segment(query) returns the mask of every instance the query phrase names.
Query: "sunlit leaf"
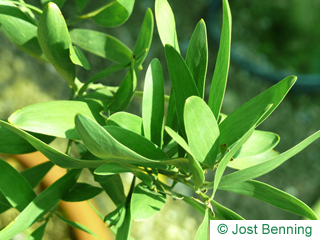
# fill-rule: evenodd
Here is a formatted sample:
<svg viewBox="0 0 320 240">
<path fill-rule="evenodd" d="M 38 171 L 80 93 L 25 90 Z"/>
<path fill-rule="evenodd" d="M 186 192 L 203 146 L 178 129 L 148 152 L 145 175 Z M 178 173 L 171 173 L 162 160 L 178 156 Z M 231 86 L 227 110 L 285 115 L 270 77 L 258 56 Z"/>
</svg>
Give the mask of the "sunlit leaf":
<svg viewBox="0 0 320 240">
<path fill-rule="evenodd" d="M 245 219 L 233 211 L 224 206 L 213 200 L 212 199 L 211 203 L 216 209 L 219 215 L 220 215 L 220 219 L 231 220 L 245 220 Z"/>
<path fill-rule="evenodd" d="M 205 211 L 204 219 L 203 220 L 199 228 L 198 228 L 195 240 L 201 240 L 208 239 L 209 235 L 209 226 L 210 220 L 209 216 L 210 212 L 208 207 Z"/>
<path fill-rule="evenodd" d="M 47 3 L 51 2 L 55 3 L 60 9 L 64 4 L 66 1 L 67 0 L 41 0 L 41 3 L 44 7 Z"/>
<path fill-rule="evenodd" d="M 75 46 L 70 46 L 70 58 L 73 63 L 82 67 L 86 69 L 86 70 L 90 70 L 90 65 L 88 61 L 80 49 Z"/>
<path fill-rule="evenodd" d="M 143 119 L 138 116 L 125 112 L 118 112 L 114 114 L 113 114 L 109 117 L 107 121 L 107 125 L 113 126 L 117 126 L 131 131 L 136 133 L 140 135 L 143 135 Z"/>
</svg>

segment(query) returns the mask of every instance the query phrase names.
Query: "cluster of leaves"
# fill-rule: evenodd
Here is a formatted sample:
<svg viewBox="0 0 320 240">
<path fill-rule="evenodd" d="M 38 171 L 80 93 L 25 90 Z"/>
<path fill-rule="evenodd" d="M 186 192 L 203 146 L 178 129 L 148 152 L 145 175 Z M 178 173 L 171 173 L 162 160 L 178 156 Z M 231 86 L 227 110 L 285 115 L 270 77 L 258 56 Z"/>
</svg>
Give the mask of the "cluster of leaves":
<svg viewBox="0 0 320 240">
<path fill-rule="evenodd" d="M 277 107 L 295 82 L 297 77 L 289 76 L 241 106 L 228 116 L 221 113 L 229 66 L 231 35 L 231 14 L 227 0 L 223 0 L 223 23 L 220 46 L 212 81 L 208 103 L 203 100 L 208 60 L 207 36 L 205 22 L 201 19 L 193 32 L 185 60 L 180 53 L 173 12 L 167 0 L 155 0 L 155 15 L 159 35 L 164 46 L 172 87 L 170 96 L 164 95 L 164 81 L 161 63 L 156 59 L 152 60 L 147 69 L 143 92 L 142 117 L 125 112 L 133 97 L 142 95 L 136 91 L 137 77 L 151 44 L 154 25 L 153 12 L 148 8 L 133 51 L 115 37 L 100 32 L 84 29 L 68 29 L 66 22 L 70 24 L 83 19 L 91 19 L 104 27 L 115 27 L 125 22 L 132 12 L 134 1 L 115 0 L 81 16 L 89 0 L 76 0 L 78 16 L 66 21 L 60 11 L 65 1 L 40 1 L 45 7 L 41 10 L 22 1 L 6 1 L 0 0 L 0 27 L 4 34 L 21 49 L 33 56 L 51 63 L 70 86 L 70 97 L 68 101 L 51 101 L 27 106 L 13 113 L 8 120 L 0 121 L 0 152 L 10 154 L 21 154 L 38 150 L 51 161 L 19 173 L 6 162 L 0 159 L 0 213 L 12 207 L 22 212 L 12 223 L 0 231 L 0 239 L 9 239 L 39 220 L 44 223 L 30 235 L 31 239 L 40 239 L 51 215 L 56 213 L 56 206 L 61 199 L 68 201 L 85 201 L 105 191 L 116 205 L 116 209 L 103 218 L 119 239 L 129 239 L 131 220 L 144 220 L 158 212 L 165 203 L 167 196 L 184 201 L 205 216 L 195 239 L 207 239 L 209 219 L 243 219 L 241 216 L 216 201 L 214 197 L 217 190 L 229 191 L 258 199 L 274 206 L 310 219 L 318 218 L 306 204 L 287 193 L 254 179 L 271 171 L 305 148 L 320 136 L 317 132 L 284 153 L 279 154 L 272 149 L 279 143 L 279 136 L 273 133 L 255 130 Z M 110 60 L 116 64 L 97 73 L 82 83 L 76 76 L 76 64 L 90 70 L 90 64 L 80 49 Z M 38 195 L 33 190 L 54 164 L 69 170 L 65 175 Z M 119 87 L 111 87 L 95 82 L 121 69 L 127 69 L 127 73 Z M 76 182 L 83 168 L 88 168 L 102 188 Z M 55 138 L 67 138 L 68 144 L 66 152 L 58 151 L 48 144 Z M 184 196 L 173 189 L 178 182 L 194 190 L 197 197 Z M 132 173 L 134 177 L 129 192 L 125 193 L 120 173 Z M 93 234 L 90 230 L 59 215 L 67 223 Z M 158 175 L 163 175 L 173 180 L 172 186 L 164 183 Z M 206 171 L 214 175 L 214 182 L 208 182 L 205 177 Z M 237 169 L 231 173 L 223 176 L 227 167 Z M 165 116 L 165 102 L 169 103 Z M 136 177 L 141 181 L 135 184 Z M 70 154 L 76 150 L 78 154 Z"/>
</svg>

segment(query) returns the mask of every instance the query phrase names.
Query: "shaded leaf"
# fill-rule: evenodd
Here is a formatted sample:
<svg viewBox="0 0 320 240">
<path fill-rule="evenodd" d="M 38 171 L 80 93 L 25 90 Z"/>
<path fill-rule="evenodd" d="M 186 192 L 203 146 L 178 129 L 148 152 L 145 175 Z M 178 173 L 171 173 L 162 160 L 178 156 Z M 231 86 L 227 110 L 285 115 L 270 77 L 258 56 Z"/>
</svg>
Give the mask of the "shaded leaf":
<svg viewBox="0 0 320 240">
<path fill-rule="evenodd" d="M 209 235 L 209 225 L 210 221 L 209 214 L 209 209 L 208 207 L 205 211 L 204 219 L 203 220 L 199 228 L 198 228 L 195 240 L 203 240 L 208 239 Z"/>
<path fill-rule="evenodd" d="M 80 13 L 84 8 L 89 1 L 90 0 L 76 0 L 77 10 L 78 13 Z"/>
<path fill-rule="evenodd" d="M 224 206 L 213 200 L 212 199 L 211 203 L 216 209 L 219 215 L 220 219 L 229 220 L 245 220 L 245 219 L 233 211 Z"/>
<path fill-rule="evenodd" d="M 43 224 L 34 231 L 32 233 L 27 239 L 28 240 L 42 240 L 43 238 L 43 234 L 44 236 L 45 229 L 47 225 L 47 222 L 46 222 Z"/>
<path fill-rule="evenodd" d="M 71 60 L 69 55 L 70 51 L 71 41 L 67 26 L 63 16 L 58 6 L 54 2 L 49 2 L 45 7 L 41 16 L 39 20 L 38 29 L 38 36 L 40 45 L 42 50 L 46 57 L 52 64 L 57 71 L 67 82 L 70 86 L 76 90 L 77 88 L 74 82 L 76 77 L 75 65 Z"/>
<path fill-rule="evenodd" d="M 147 71 L 144 86 L 143 100 L 142 111 L 143 122 L 144 136 L 160 147 L 162 147 L 162 143 L 164 127 L 164 84 L 162 68 L 160 63 L 158 59 L 154 59 L 150 64 Z"/>
<path fill-rule="evenodd" d="M 121 63 L 131 61 L 132 56 L 132 52 L 126 45 L 116 38 L 110 35 L 101 32 L 85 29 L 73 29 L 69 32 L 73 43 L 77 45 L 81 48 L 87 51 L 96 55 L 110 60 L 117 63 Z"/>
<path fill-rule="evenodd" d="M 75 128 L 74 119 L 76 114 L 80 113 L 98 121 L 101 124 L 105 125 L 105 120 L 99 113 L 104 107 L 97 102 L 92 100 L 88 100 L 84 101 L 55 101 L 39 103 L 27 106 L 13 113 L 9 118 L 9 122 L 25 130 L 44 134 L 63 138 L 76 139 L 80 139 Z"/>
<path fill-rule="evenodd" d="M 161 210 L 161 209 L 164 205 L 166 200 L 166 196 L 163 194 L 150 189 L 145 185 L 141 183 L 134 188 L 134 190 L 132 196 L 130 205 L 132 217 L 133 219 L 138 221 L 148 219 L 159 211 Z"/>
<path fill-rule="evenodd" d="M 205 22 L 201 19 L 197 25 L 194 31 L 190 40 L 186 57 L 186 63 L 191 73 L 196 84 L 201 98 L 204 98 L 205 84 L 207 70 L 208 60 L 208 53 L 207 34 Z"/>
<path fill-rule="evenodd" d="M 31 168 L 29 168 L 22 172 L 20 174 L 25 178 L 32 188 L 34 188 L 38 185 L 39 185 L 42 180 L 44 177 L 49 171 L 53 166 L 53 163 L 49 161 L 48 161 L 35 166 Z"/>
<path fill-rule="evenodd" d="M 209 97 L 208 104 L 217 120 L 218 118 L 224 97 L 228 75 L 230 61 L 231 39 L 231 32 L 232 24 L 231 13 L 228 1 L 227 0 L 223 0 L 223 21 L 219 49 L 216 63 L 211 85 Z"/>
<path fill-rule="evenodd" d="M 125 218 L 126 208 L 126 204 L 124 203 L 122 204 L 120 204 L 115 210 L 111 212 L 107 215 L 105 216 L 104 221 L 104 222 L 110 226 L 114 226 L 118 227 L 121 226 Z"/>
<path fill-rule="evenodd" d="M 99 175 L 110 175 L 122 173 L 131 172 L 131 173 L 138 172 L 143 172 L 142 169 L 132 165 L 121 163 L 123 164 L 117 163 L 107 163 L 103 165 L 102 165 L 96 169 L 95 168 L 94 174 Z"/>
<path fill-rule="evenodd" d="M 304 203 L 298 199 L 285 192 L 278 189 L 262 182 L 251 180 L 235 184 L 218 188 L 221 190 L 228 191 L 247 196 L 255 198 L 272 205 L 279 208 L 293 213 L 310 219 L 311 220 L 318 220 L 318 218 L 311 208 Z"/>
<path fill-rule="evenodd" d="M 69 202 L 76 202 L 85 201 L 95 197 L 96 196 L 100 194 L 100 193 L 104 190 L 98 187 L 95 187 L 89 184 L 85 183 L 76 183 L 69 191 L 69 192 L 64 195 L 63 194 L 62 200 Z"/>
<path fill-rule="evenodd" d="M 30 185 L 23 176 L 8 163 L 0 158 L 0 174 L 1 178 L 0 185 L 0 190 L 3 194 L 12 207 L 13 207 L 20 211 L 20 212 L 24 210 L 29 203 L 37 196 Z"/>
<path fill-rule="evenodd" d="M 90 65 L 88 61 L 80 49 L 75 46 L 70 46 L 70 58 L 73 63 L 82 67 L 86 69 L 86 70 L 90 70 Z"/>
<path fill-rule="evenodd" d="M 80 170 L 70 170 L 68 173 L 47 188 L 36 197 L 10 224 L 0 231 L 0 239 L 10 239 L 19 233 L 25 230 L 42 217 L 46 214 L 59 202 L 61 198 L 75 183 L 80 174 Z"/>
</svg>

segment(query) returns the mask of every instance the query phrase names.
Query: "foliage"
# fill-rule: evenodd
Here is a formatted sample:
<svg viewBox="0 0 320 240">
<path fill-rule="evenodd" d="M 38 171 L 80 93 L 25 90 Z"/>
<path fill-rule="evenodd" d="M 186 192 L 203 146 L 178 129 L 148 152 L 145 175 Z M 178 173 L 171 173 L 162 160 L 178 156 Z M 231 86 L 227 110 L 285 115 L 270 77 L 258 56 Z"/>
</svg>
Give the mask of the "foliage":
<svg viewBox="0 0 320 240">
<path fill-rule="evenodd" d="M 70 87 L 69 101 L 52 101 L 27 106 L 15 112 L 6 120 L 0 121 L 0 152 L 10 154 L 20 154 L 38 150 L 51 161 L 19 173 L 4 160 L 0 160 L 0 212 L 14 207 L 21 213 L 12 223 L 0 231 L 0 239 L 9 239 L 28 228 L 39 219 L 44 223 L 31 235 L 41 239 L 49 217 L 43 216 L 53 214 L 60 200 L 75 202 L 87 200 L 105 191 L 116 205 L 116 209 L 103 219 L 117 232 L 117 239 L 129 239 L 131 220 L 144 220 L 159 212 L 169 197 L 182 200 L 205 216 L 196 236 L 196 240 L 207 237 L 209 220 L 218 219 L 244 219 L 239 215 L 216 201 L 214 197 L 221 190 L 253 197 L 279 208 L 310 219 L 317 219 L 315 213 L 305 204 L 287 193 L 254 179 L 271 171 L 304 149 L 320 136 L 320 132 L 315 133 L 284 153 L 278 154 L 272 149 L 279 143 L 279 135 L 269 132 L 255 130 L 278 106 L 296 81 L 296 76 L 289 76 L 241 106 L 226 117 L 221 111 L 228 75 L 231 39 L 231 14 L 227 0 L 223 0 L 223 22 L 219 52 L 212 80 L 208 104 L 204 100 L 204 93 L 208 59 L 207 35 L 205 22 L 200 19 L 191 38 L 186 58 L 181 57 L 175 24 L 174 15 L 168 2 L 164 0 L 155 0 L 155 13 L 158 32 L 164 48 L 172 87 L 170 96 L 164 95 L 164 81 L 162 65 L 157 59 L 152 60 L 147 69 L 143 94 L 142 117 L 124 112 L 137 92 L 137 76 L 143 65 L 151 44 L 154 26 L 153 12 L 147 9 L 137 41 L 133 50 L 114 37 L 101 32 L 84 29 L 72 29 L 72 23 L 88 18 L 105 27 L 116 27 L 126 22 L 132 12 L 134 1 L 119 0 L 103 5 L 91 12 L 85 12 L 88 0 L 76 1 L 77 16 L 72 19 L 65 20 L 60 10 L 65 1 L 42 1 L 43 11 L 22 1 L 2 1 L 0 3 L 0 26 L 3 33 L 17 46 L 32 56 L 50 62 Z M 76 65 L 90 70 L 90 64 L 81 49 L 116 63 L 97 73 L 82 83 L 77 77 Z M 38 195 L 32 190 L 54 164 L 69 170 L 65 175 Z M 128 72 L 118 88 L 94 83 L 124 68 Z M 83 168 L 89 168 L 101 188 L 94 187 L 86 183 L 76 183 Z M 64 154 L 48 144 L 55 138 L 68 138 L 68 149 Z M 125 194 L 120 173 L 132 173 L 133 179 L 129 193 Z M 194 196 L 187 196 L 177 193 L 174 187 L 178 182 L 194 190 Z M 72 226 L 93 234 L 90 229 L 57 215 Z M 206 172 L 214 175 L 214 182 L 206 181 Z M 167 185 L 160 176 L 172 179 L 172 185 Z M 237 169 L 229 174 L 224 174 L 227 167 Z M 72 155 L 70 148 L 77 149 L 78 154 Z M 135 185 L 136 177 L 141 181 Z M 166 100 L 169 106 L 165 111 Z"/>
</svg>

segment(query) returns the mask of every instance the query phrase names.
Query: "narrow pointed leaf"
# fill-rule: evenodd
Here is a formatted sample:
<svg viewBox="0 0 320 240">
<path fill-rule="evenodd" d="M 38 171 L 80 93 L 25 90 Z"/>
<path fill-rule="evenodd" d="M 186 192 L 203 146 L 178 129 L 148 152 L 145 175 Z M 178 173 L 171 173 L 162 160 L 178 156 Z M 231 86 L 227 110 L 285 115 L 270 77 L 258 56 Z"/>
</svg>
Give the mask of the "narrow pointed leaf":
<svg viewBox="0 0 320 240">
<path fill-rule="evenodd" d="M 175 105 L 180 128 L 184 135 L 184 123 L 183 114 L 185 102 L 189 96 L 199 96 L 198 90 L 193 78 L 186 64 L 179 53 L 170 45 L 165 46 L 166 57 L 168 65 L 168 68 L 172 85 L 174 96 Z"/>
<path fill-rule="evenodd" d="M 241 148 L 238 153 L 233 157 L 236 158 L 243 158 L 250 157 L 264 153 L 271 150 L 276 147 L 280 140 L 280 136 L 276 134 L 271 132 L 261 131 L 255 130 L 251 136 L 248 140 Z"/>
<path fill-rule="evenodd" d="M 37 34 L 37 26 L 35 22 L 30 19 L 27 15 L 16 6 L 8 1 L 1 1 L 0 6 L 0 29 L 6 36 L 9 40 L 21 49 L 29 54 L 34 57 L 44 60 L 46 59 L 41 50 L 38 39 Z"/>
<path fill-rule="evenodd" d="M 273 150 L 271 150 L 261 154 L 249 157 L 240 158 L 236 158 L 228 163 L 228 167 L 240 170 L 265 162 L 279 155 L 279 153 Z"/>
<path fill-rule="evenodd" d="M 318 218 L 311 208 L 304 203 L 298 199 L 285 192 L 278 189 L 262 182 L 251 180 L 235 184 L 218 188 L 221 190 L 228 191 L 247 196 L 255 198 L 272 205 L 279 208 L 293 213 L 310 219 L 311 220 L 318 220 Z"/>
<path fill-rule="evenodd" d="M 54 2 L 49 2 L 45 7 L 41 16 L 39 20 L 38 31 L 38 36 L 40 45 L 42 50 L 46 57 L 52 64 L 60 75 L 66 80 L 68 84 L 76 90 L 77 88 L 74 82 L 76 77 L 75 65 L 71 60 L 69 55 L 70 51 L 71 41 L 67 26 L 63 16 L 58 6 Z"/>
<path fill-rule="evenodd" d="M 15 208 L 21 212 L 36 196 L 35 193 L 30 185 L 23 176 L 8 163 L 0 158 L 0 174 L 1 178 L 0 185 L 0 190 L 6 198 L 10 205 Z"/>
<path fill-rule="evenodd" d="M 181 199 L 194 209 L 204 216 L 207 209 L 207 206 L 201 202 L 196 200 L 195 199 L 195 198 L 182 195 L 183 194 L 178 194 L 176 195 L 184 199 Z M 219 220 L 212 215 L 212 214 L 207 215 L 209 216 L 210 220 Z"/>
<path fill-rule="evenodd" d="M 203 220 L 199 228 L 198 228 L 195 240 L 203 240 L 208 239 L 209 235 L 209 225 L 210 221 L 209 214 L 209 209 L 208 207 L 205 211 L 204 219 Z"/>
<path fill-rule="evenodd" d="M 98 121 L 101 124 L 105 125 L 105 120 L 99 113 L 104 107 L 97 102 L 92 100 L 86 100 L 86 102 L 82 101 L 55 101 L 39 103 L 27 106 L 13 113 L 9 118 L 9 122 L 25 130 L 38 133 L 59 137 L 73 139 L 80 139 L 75 128 L 74 119 L 76 114 L 80 113 Z"/>
<path fill-rule="evenodd" d="M 211 203 L 216 209 L 218 212 L 221 218 L 227 220 L 245 220 L 245 219 L 233 211 L 226 207 L 213 200 L 212 199 Z"/>
<path fill-rule="evenodd" d="M 155 3 L 155 14 L 158 31 L 161 41 L 164 47 L 167 43 L 168 44 L 172 46 L 176 49 L 177 52 L 180 52 L 177 35 L 176 28 L 176 26 L 173 12 L 167 0 L 156 0 Z"/>
<path fill-rule="evenodd" d="M 164 205 L 166 200 L 166 196 L 164 194 L 155 192 L 154 190 L 150 190 L 146 185 L 139 183 L 134 189 L 132 196 L 130 205 L 132 218 L 137 221 L 139 221 L 144 220 L 149 218 L 161 210 L 161 209 Z"/>
<path fill-rule="evenodd" d="M 36 186 L 40 184 L 40 183 L 44 177 L 49 171 L 53 166 L 53 163 L 49 161 L 41 164 L 37 165 L 22 172 L 21 171 L 21 175 L 25 178 L 32 188 L 35 188 Z"/>
<path fill-rule="evenodd" d="M 202 163 L 206 163 L 208 166 L 213 167 L 216 158 L 217 152 L 214 151 L 214 145 L 219 135 L 219 127 L 215 118 L 211 110 L 205 102 L 201 98 L 194 96 L 187 99 L 184 110 L 184 120 L 186 132 L 190 149 L 193 154 L 197 160 Z"/>
<path fill-rule="evenodd" d="M 110 126 L 117 126 L 131 131 L 136 133 L 140 135 L 143 135 L 143 119 L 138 116 L 125 112 L 118 112 L 114 114 L 113 114 L 108 118 L 107 125 Z"/>
<path fill-rule="evenodd" d="M 125 213 L 125 217 L 121 226 L 119 226 L 116 236 L 116 240 L 129 240 L 130 238 L 131 223 L 132 221 L 131 211 L 130 204 L 127 204 Z"/>
<path fill-rule="evenodd" d="M 117 0 L 109 3 L 97 10 L 92 18 L 96 23 L 105 27 L 115 27 L 120 25 L 127 21 L 127 20 L 130 16 L 132 12 L 135 1 L 136 0 Z"/>
<path fill-rule="evenodd" d="M 144 136 L 160 147 L 162 146 L 163 133 L 164 129 L 164 84 L 162 68 L 160 62 L 155 58 L 150 64 L 147 71 L 144 85 L 144 89 L 142 110 L 143 122 Z"/>
<path fill-rule="evenodd" d="M 89 184 L 85 183 L 76 183 L 69 191 L 69 192 L 64 195 L 63 194 L 62 200 L 69 202 L 76 202 L 85 201 L 95 197 L 96 196 L 100 194 L 100 193 L 104 190 L 98 187 L 95 187 Z"/>
<path fill-rule="evenodd" d="M 263 107 L 269 104 L 274 104 L 259 122 L 258 122 L 257 126 L 263 122 L 275 109 L 279 105 L 283 99 L 295 82 L 297 78 L 294 76 L 289 76 L 262 93 L 245 103 L 230 114 L 220 125 L 221 143 L 225 143 L 230 146 L 254 125 L 255 120 Z"/>
<path fill-rule="evenodd" d="M 63 217 L 58 214 L 55 215 L 58 216 L 61 220 L 65 222 L 72 227 L 83 231 L 90 234 L 91 235 L 101 240 L 101 238 L 97 236 L 94 232 L 84 225 L 80 223 L 72 221 Z"/>
<path fill-rule="evenodd" d="M 267 161 L 239 171 L 229 174 L 225 176 L 221 179 L 220 186 L 226 186 L 256 178 L 265 174 L 273 170 L 289 159 L 297 154 L 309 145 L 320 137 L 320 131 L 318 131 L 301 142 L 292 148 L 281 154 Z"/>
<path fill-rule="evenodd" d="M 143 172 L 142 169 L 132 165 L 121 163 L 123 164 L 117 163 L 108 163 L 103 165 L 102 165 L 96 169 L 95 168 L 94 174 L 99 175 L 110 175 L 122 173 L 131 172 L 131 173 L 138 172 Z"/>
<path fill-rule="evenodd" d="M 186 63 L 191 73 L 196 84 L 201 98 L 204 98 L 205 83 L 207 70 L 208 60 L 208 53 L 207 34 L 205 22 L 201 19 L 197 25 L 193 33 L 189 44 L 187 53 L 186 58 Z"/>
<path fill-rule="evenodd" d="M 80 170 L 71 170 L 65 175 L 50 186 L 38 195 L 16 218 L 13 222 L 6 227 L 0 231 L 0 239 L 10 239 L 19 233 L 25 230 L 42 217 L 46 214 L 59 202 L 61 198 L 75 183 L 80 174 Z"/>
<path fill-rule="evenodd" d="M 223 0 L 223 22 L 221 34 L 219 50 L 216 63 L 211 85 L 209 98 L 208 103 L 217 120 L 218 118 L 224 97 L 228 75 L 230 61 L 231 39 L 231 31 L 232 25 L 231 14 L 229 4 L 227 0 Z"/>
<path fill-rule="evenodd" d="M 45 229 L 47 225 L 47 222 L 46 222 L 43 224 L 34 231 L 32 233 L 27 239 L 28 240 L 42 240 L 43 238 L 43 234 L 44 236 Z"/>
<path fill-rule="evenodd" d="M 148 9 L 145 15 L 141 29 L 136 43 L 133 52 L 133 54 L 138 55 L 143 52 L 145 52 L 143 56 L 136 62 L 136 66 L 140 66 L 144 61 L 149 51 L 151 44 L 153 35 L 154 23 L 153 15 L 151 9 Z"/>
<path fill-rule="evenodd" d="M 117 63 L 121 63 L 131 61 L 132 52 L 126 45 L 116 38 L 110 35 L 101 32 L 85 29 L 72 29 L 70 32 L 71 39 L 74 44 L 87 51 L 103 58 L 105 58 Z"/>
<path fill-rule="evenodd" d="M 90 65 L 88 61 L 80 49 L 75 46 L 70 46 L 70 58 L 73 63 L 82 67 L 86 69 L 86 70 L 90 70 Z"/>
<path fill-rule="evenodd" d="M 137 79 L 136 74 L 134 70 L 130 70 L 114 95 L 113 101 L 108 107 L 110 111 L 115 112 L 122 111 L 126 109 L 129 105 L 134 95 L 137 85 Z"/>
</svg>

